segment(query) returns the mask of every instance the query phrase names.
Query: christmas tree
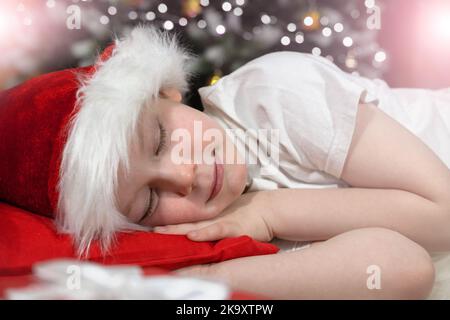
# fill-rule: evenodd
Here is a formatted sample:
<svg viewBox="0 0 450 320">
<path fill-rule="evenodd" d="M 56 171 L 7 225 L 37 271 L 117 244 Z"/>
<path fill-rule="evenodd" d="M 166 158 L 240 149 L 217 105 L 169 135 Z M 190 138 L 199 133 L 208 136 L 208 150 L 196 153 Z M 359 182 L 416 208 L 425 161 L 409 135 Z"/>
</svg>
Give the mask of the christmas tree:
<svg viewBox="0 0 450 320">
<path fill-rule="evenodd" d="M 213 83 L 222 76 L 230 73 L 252 59 L 270 52 L 283 50 L 305 52 L 326 57 L 347 72 L 355 72 L 370 78 L 381 77 L 386 68 L 386 55 L 375 39 L 381 23 L 382 2 L 373 0 L 294 0 L 239 0 L 223 1 L 201 0 L 163 1 L 131 0 L 87 1 L 79 0 L 48 0 L 43 2 L 27 1 L 9 1 L 0 12 L 0 17 L 9 17 L 8 22 L 21 32 L 7 31 L 9 35 L 17 38 L 11 48 L 0 42 L 2 50 L 15 50 L 16 55 L 7 55 L 0 59 L 0 87 L 10 86 L 36 74 L 64 68 L 91 64 L 96 54 L 110 42 L 113 35 L 120 35 L 129 31 L 137 24 L 153 24 L 177 34 L 182 44 L 199 57 L 193 66 L 197 75 L 187 103 L 193 105 L 201 105 L 195 89 Z M 10 27 L 3 23 L 3 28 Z"/>
</svg>

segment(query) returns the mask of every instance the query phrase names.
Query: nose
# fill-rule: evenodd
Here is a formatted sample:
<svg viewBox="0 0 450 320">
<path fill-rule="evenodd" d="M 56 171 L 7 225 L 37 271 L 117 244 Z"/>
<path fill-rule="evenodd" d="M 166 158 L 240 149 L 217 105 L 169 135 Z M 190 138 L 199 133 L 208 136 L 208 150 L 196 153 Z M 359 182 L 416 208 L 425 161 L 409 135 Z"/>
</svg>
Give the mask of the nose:
<svg viewBox="0 0 450 320">
<path fill-rule="evenodd" d="M 160 188 L 164 190 L 173 192 L 178 194 L 182 196 L 186 196 L 191 193 L 194 186 L 195 181 L 197 164 L 176 164 L 174 165 L 166 166 L 165 168 L 161 168 L 160 173 Z"/>
</svg>

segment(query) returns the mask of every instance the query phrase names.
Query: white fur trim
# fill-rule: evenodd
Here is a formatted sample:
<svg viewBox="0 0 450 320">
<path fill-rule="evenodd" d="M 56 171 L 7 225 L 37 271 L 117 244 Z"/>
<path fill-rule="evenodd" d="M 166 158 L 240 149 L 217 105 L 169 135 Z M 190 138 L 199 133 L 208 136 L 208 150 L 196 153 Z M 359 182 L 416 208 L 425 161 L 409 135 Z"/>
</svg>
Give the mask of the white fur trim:
<svg viewBox="0 0 450 320">
<path fill-rule="evenodd" d="M 123 39 L 115 39 L 115 48 L 110 58 L 98 64 L 92 77 L 86 79 L 80 78 L 80 87 L 77 93 L 77 106 L 79 110 L 70 123 L 68 139 L 64 148 L 60 172 L 57 224 L 61 232 L 73 234 L 79 255 L 89 251 L 92 240 L 99 239 L 104 250 L 108 249 L 114 240 L 114 232 L 129 229 L 146 229 L 130 222 L 120 213 L 116 205 L 115 189 L 117 185 L 117 176 L 119 163 L 124 165 L 125 170 L 129 171 L 129 143 L 136 130 L 139 115 L 145 105 L 151 106 L 162 88 L 177 88 L 184 96 L 188 90 L 188 81 L 193 72 L 188 70 L 188 61 L 196 56 L 179 46 L 176 36 L 171 37 L 167 32 L 162 32 L 151 26 L 139 26 L 132 30 L 131 34 Z"/>
</svg>

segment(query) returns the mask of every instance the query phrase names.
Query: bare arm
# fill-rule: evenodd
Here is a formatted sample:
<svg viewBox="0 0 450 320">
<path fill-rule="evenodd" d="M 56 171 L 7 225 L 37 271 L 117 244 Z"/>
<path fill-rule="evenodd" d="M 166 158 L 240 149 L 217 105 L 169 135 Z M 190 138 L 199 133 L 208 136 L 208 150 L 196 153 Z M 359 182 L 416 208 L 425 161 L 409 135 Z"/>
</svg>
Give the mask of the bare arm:
<svg viewBox="0 0 450 320">
<path fill-rule="evenodd" d="M 217 240 L 225 237 L 247 234 L 261 241 L 267 241 L 274 237 L 290 240 L 326 240 L 344 232 L 365 227 L 384 227 L 399 232 L 431 251 L 450 251 L 450 171 L 440 159 L 419 139 L 394 120 L 371 104 L 361 104 L 358 111 L 354 135 L 341 177 L 352 188 L 308 189 L 283 189 L 255 192 L 243 195 L 241 201 L 227 209 L 227 214 L 217 219 L 203 222 L 170 226 L 166 232 L 186 234 L 195 241 Z M 195 238 L 188 231 L 203 228 Z"/>
<path fill-rule="evenodd" d="M 353 188 L 331 189 L 282 189 L 265 192 L 273 209 L 268 211 L 265 218 L 271 227 L 274 236 L 290 240 L 324 240 L 349 230 L 365 227 L 383 227 L 398 231 L 431 251 L 443 251 L 450 250 L 450 171 L 440 159 L 419 139 L 394 120 L 371 104 L 360 104 L 354 136 L 341 178 Z"/>
</svg>

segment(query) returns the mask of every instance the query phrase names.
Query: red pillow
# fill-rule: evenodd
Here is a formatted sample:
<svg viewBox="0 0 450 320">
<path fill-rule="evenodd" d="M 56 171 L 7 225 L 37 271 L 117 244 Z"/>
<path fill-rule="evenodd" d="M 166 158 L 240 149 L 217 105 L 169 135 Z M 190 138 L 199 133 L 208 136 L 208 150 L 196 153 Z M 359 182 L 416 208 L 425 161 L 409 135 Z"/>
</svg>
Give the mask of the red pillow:
<svg viewBox="0 0 450 320">
<path fill-rule="evenodd" d="M 144 267 L 159 267 L 171 270 L 195 264 L 213 263 L 240 257 L 276 253 L 279 249 L 272 244 L 258 242 L 247 236 L 243 236 L 211 242 L 195 242 L 182 235 L 166 235 L 149 232 L 134 232 L 132 233 L 119 233 L 117 245 L 107 254 L 102 256 L 97 243 L 92 246 L 88 260 L 108 264 L 132 264 Z M 0 275 L 13 275 L 30 273 L 32 265 L 39 261 L 57 258 L 74 258 L 75 254 L 70 235 L 57 234 L 52 219 L 34 214 L 19 208 L 0 202 Z"/>
</svg>

